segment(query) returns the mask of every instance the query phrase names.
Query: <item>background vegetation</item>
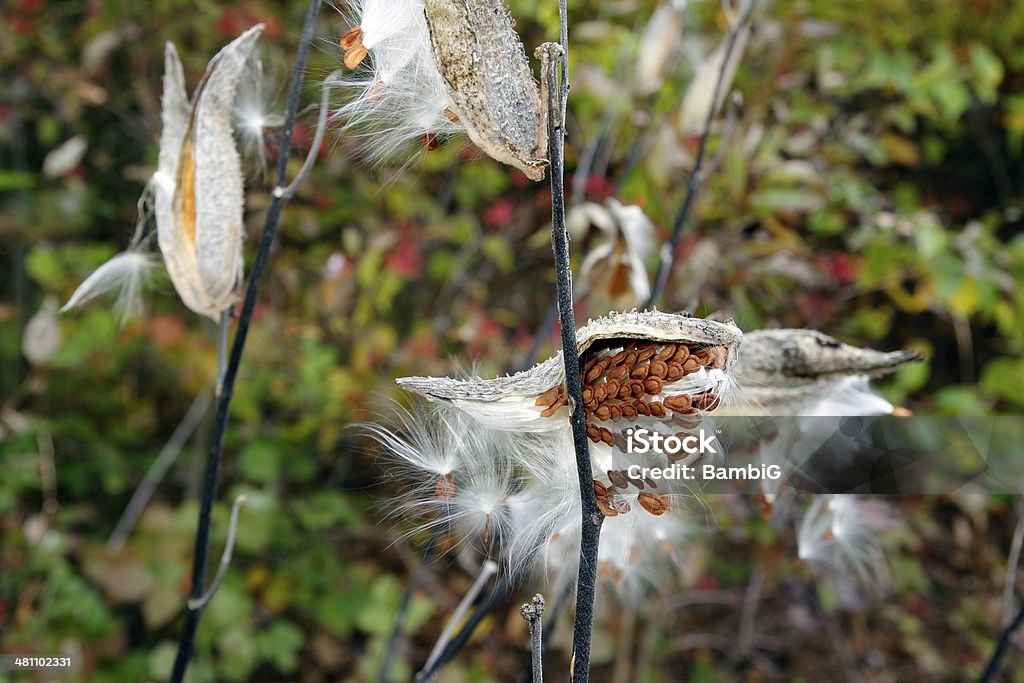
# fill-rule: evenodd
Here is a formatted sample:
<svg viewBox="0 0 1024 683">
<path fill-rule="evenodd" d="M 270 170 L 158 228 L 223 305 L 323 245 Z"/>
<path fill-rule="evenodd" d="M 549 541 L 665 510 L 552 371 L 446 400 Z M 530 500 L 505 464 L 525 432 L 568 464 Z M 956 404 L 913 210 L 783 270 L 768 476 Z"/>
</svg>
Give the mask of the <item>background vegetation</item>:
<svg viewBox="0 0 1024 683">
<path fill-rule="evenodd" d="M 86 275 L 130 240 L 138 196 L 156 164 L 163 41 L 176 42 L 191 86 L 214 51 L 257 20 L 269 24 L 259 49 L 282 95 L 304 3 L 159 0 L 152 3 L 14 0 L 0 23 L 0 557 L 0 651 L 78 652 L 85 664 L 73 681 L 165 679 L 172 661 L 190 568 L 205 424 L 164 483 L 121 554 L 109 556 L 103 546 L 133 490 L 197 394 L 214 381 L 214 330 L 182 307 L 165 278 L 155 285 L 146 316 L 121 328 L 104 301 L 59 318 L 59 348 L 31 364 L 21 350 L 28 322 L 52 295 L 63 302 Z M 762 1 L 734 87 L 742 96 L 731 135 L 711 137 L 720 162 L 701 192 L 664 302 L 667 308 L 731 314 L 743 328 L 816 327 L 849 342 L 884 349 L 919 349 L 929 358 L 880 385 L 885 396 L 922 414 L 1014 414 L 1024 409 L 1024 164 L 1024 8 L 1008 0 Z M 335 138 L 286 212 L 239 379 L 215 519 L 214 553 L 223 541 L 230 498 L 245 492 L 234 564 L 203 622 L 192 680 L 375 680 L 406 580 L 419 561 L 419 549 L 383 518 L 395 482 L 383 480 L 374 452 L 350 426 L 386 408 L 395 376 L 451 373 L 456 360 L 487 376 L 520 366 L 553 301 L 549 189 L 483 157 L 461 138 L 415 159 L 407 169 L 366 167 L 352 139 Z M 686 569 L 644 600 L 599 593 L 594 680 L 680 680 L 960 680 L 978 675 L 1002 624 L 1008 547 L 1019 514 L 1008 497 L 932 497 L 895 500 L 907 519 L 892 561 L 894 587 L 881 598 L 844 606 L 801 565 L 792 565 L 793 530 L 745 520 L 743 500 L 712 500 L 713 516 Z M 677 124 L 679 105 L 696 67 L 728 28 L 720 2 L 695 0 L 688 6 L 680 61 L 655 98 L 633 97 L 629 85 L 641 30 L 656 3 L 651 0 L 569 2 L 573 73 L 567 185 L 586 145 L 603 139 L 591 176 L 576 183 L 590 200 L 641 204 L 665 238 L 683 194 L 697 139 Z M 543 586 L 525 584 L 490 616 L 444 680 L 514 680 L 529 662 L 518 605 Z M 408 681 L 472 577 L 453 559 L 436 559 L 413 601 L 390 677 Z M 317 80 L 338 66 L 339 17 L 326 7 L 306 87 L 308 102 L 317 100 Z M 557 2 L 511 2 L 527 46 L 556 37 Z M 253 163 L 247 208 L 252 237 L 260 223 L 268 189 Z M 567 667 L 568 632 L 563 619 L 547 661 L 552 680 Z M 1018 651 L 1011 653 L 1005 680 L 1024 680 Z M 316 111 L 309 108 L 297 138 L 308 147 Z M 589 300 L 579 305 L 578 320 L 608 310 Z M 543 330 L 542 354 L 554 350 L 554 329 Z M 575 258 L 583 259 L 593 239 L 574 240 Z M 62 147 L 70 139 L 85 142 L 79 156 Z M 29 346 L 54 337 L 42 327 Z"/>
</svg>

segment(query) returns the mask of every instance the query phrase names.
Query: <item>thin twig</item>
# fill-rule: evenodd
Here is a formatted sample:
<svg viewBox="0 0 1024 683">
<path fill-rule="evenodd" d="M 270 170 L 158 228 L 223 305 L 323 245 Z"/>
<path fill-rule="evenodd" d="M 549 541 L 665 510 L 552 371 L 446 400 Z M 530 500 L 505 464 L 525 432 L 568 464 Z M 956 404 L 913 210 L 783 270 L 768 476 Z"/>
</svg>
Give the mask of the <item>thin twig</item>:
<svg viewBox="0 0 1024 683">
<path fill-rule="evenodd" d="M 130 500 L 106 545 L 106 551 L 111 554 L 119 553 L 152 495 L 170 467 L 174 463 L 182 448 L 199 425 L 209 406 L 212 396 L 210 389 L 204 389 L 196 398 L 149 469 Z"/>
<path fill-rule="evenodd" d="M 495 585 L 455 636 L 450 641 L 431 667 L 426 667 L 414 678 L 419 683 L 428 683 L 434 679 L 440 671 L 465 645 L 481 621 L 486 617 L 497 602 L 506 596 L 519 578 L 518 574 L 504 573 L 499 578 Z"/>
<path fill-rule="evenodd" d="M 996 647 L 986 668 L 978 682 L 980 683 L 990 683 L 994 680 L 1014 634 L 1024 621 L 1024 600 L 1022 600 L 1016 616 L 1002 631 Z"/>
<path fill-rule="evenodd" d="M 431 669 L 437 661 L 451 639 L 456 627 L 460 622 L 487 582 L 498 571 L 498 565 L 491 560 L 486 560 L 477 577 L 456 608 L 434 646 L 423 669 Z"/>
<path fill-rule="evenodd" d="M 1015 528 L 1007 563 L 1007 573 L 1004 586 L 1003 601 L 1003 625 L 1009 623 L 1012 616 L 1014 590 L 1024 537 L 1024 519 L 1020 519 Z"/>
<path fill-rule="evenodd" d="M 686 196 L 674 222 L 670 238 L 661 251 L 659 267 L 651 293 L 646 304 L 646 308 L 651 308 L 665 286 L 674 264 L 675 253 L 698 190 L 703 183 L 704 175 L 702 168 L 707 142 L 716 111 L 722 84 L 729 66 L 735 42 L 749 20 L 756 5 L 756 0 L 750 0 L 742 16 L 729 33 L 725 47 L 724 56 L 715 84 L 710 104 L 701 134 L 697 154 L 688 184 Z"/>
<path fill-rule="evenodd" d="M 523 604 L 520 609 L 521 616 L 528 622 L 531 639 L 531 649 L 532 679 L 533 683 L 543 683 L 543 632 L 542 617 L 544 613 L 544 597 L 538 593 L 533 597 L 532 602 Z"/>
<path fill-rule="evenodd" d="M 277 187 L 274 191 L 275 195 L 285 199 L 293 196 L 295 191 L 311 170 L 319 153 L 326 128 L 329 110 L 329 101 L 330 87 L 334 79 L 340 77 L 341 71 L 336 69 L 323 80 L 321 102 L 315 136 L 304 163 L 290 184 L 285 188 Z"/>
<path fill-rule="evenodd" d="M 205 469 L 196 538 L 193 567 L 189 597 L 195 600 L 203 596 L 212 509 L 232 395 L 257 297 L 283 208 L 288 198 L 273 192 L 266 216 L 258 252 L 254 261 L 221 390 L 218 395 L 209 451 Z M 320 0 L 310 0 L 305 19 L 293 71 L 279 149 L 275 188 L 284 187 L 288 161 L 302 81 Z M 171 677 L 171 683 L 181 683 L 194 649 L 196 633 L 202 613 L 200 609 L 187 612 Z"/>
<path fill-rule="evenodd" d="M 216 593 L 229 567 L 231 562 L 236 535 L 239 511 L 246 499 L 244 495 L 238 495 L 233 502 L 227 537 L 218 570 L 207 592 L 200 599 L 189 599 L 187 605 L 190 610 L 198 610 L 207 605 Z"/>
</svg>

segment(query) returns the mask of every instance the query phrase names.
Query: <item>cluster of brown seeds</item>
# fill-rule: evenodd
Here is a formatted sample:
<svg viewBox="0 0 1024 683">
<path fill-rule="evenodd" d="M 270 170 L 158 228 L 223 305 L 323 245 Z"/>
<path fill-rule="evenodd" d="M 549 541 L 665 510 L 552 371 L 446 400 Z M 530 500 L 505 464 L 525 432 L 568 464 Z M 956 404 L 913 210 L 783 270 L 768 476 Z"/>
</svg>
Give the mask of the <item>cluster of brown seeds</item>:
<svg viewBox="0 0 1024 683">
<path fill-rule="evenodd" d="M 630 342 L 614 355 L 595 355 L 586 362 L 582 370 L 583 388 L 582 396 L 587 418 L 589 439 L 624 448 L 626 438 L 594 423 L 598 421 L 617 421 L 621 418 L 631 419 L 638 416 L 667 417 L 670 410 L 673 416 L 694 416 L 703 411 L 713 410 L 719 406 L 719 398 L 712 391 L 695 396 L 683 395 L 665 396 L 658 400 L 666 385 L 707 367 L 723 369 L 727 358 L 727 349 L 722 346 L 693 345 L 655 342 Z M 682 426 L 695 427 L 697 422 L 684 420 Z"/>
</svg>

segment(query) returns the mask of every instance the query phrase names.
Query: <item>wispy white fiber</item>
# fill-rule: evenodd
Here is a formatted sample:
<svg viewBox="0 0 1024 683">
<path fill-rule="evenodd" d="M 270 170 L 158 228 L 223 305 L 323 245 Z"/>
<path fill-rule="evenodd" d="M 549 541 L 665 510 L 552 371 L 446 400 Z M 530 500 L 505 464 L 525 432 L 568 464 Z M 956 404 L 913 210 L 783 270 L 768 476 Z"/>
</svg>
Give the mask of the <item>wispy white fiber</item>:
<svg viewBox="0 0 1024 683">
<path fill-rule="evenodd" d="M 136 251 L 125 251 L 116 255 L 102 265 L 81 283 L 64 306 L 60 310 L 66 312 L 112 290 L 120 290 L 115 306 L 124 320 L 137 315 L 142 311 L 141 295 L 150 278 L 155 261 L 152 255 Z"/>
<path fill-rule="evenodd" d="M 445 115 L 451 104 L 445 84 L 434 61 L 422 0 L 358 0 L 348 3 L 352 10 L 343 13 L 345 26 L 362 28 L 361 42 L 368 54 L 355 69 L 331 84 L 343 93 L 344 101 L 332 115 L 344 134 L 356 136 L 362 143 L 369 161 L 378 163 L 394 157 L 406 146 L 427 136 L 444 138 L 463 131 L 463 127 Z"/>
</svg>

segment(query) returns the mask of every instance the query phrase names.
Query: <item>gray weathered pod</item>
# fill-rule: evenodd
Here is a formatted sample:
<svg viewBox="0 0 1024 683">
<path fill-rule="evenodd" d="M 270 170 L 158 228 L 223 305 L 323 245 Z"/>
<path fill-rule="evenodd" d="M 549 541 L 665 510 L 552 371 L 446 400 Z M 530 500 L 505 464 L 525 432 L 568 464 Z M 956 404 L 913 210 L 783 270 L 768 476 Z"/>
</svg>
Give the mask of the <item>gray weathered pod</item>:
<svg viewBox="0 0 1024 683">
<path fill-rule="evenodd" d="M 248 30 L 221 50 L 211 61 L 191 103 L 186 95 L 182 65 L 172 43 L 166 45 L 161 139 L 158 170 L 155 176 L 155 209 L 159 244 L 170 277 L 183 302 L 194 312 L 219 320 L 221 314 L 235 303 L 243 266 L 242 247 L 244 189 L 240 158 L 236 148 L 232 128 L 232 105 L 249 55 L 264 27 L 260 24 Z"/>
<path fill-rule="evenodd" d="M 920 354 L 909 351 L 882 352 L 843 343 L 818 331 L 806 329 L 778 329 L 749 332 L 744 335 L 735 374 L 742 390 L 742 397 L 749 403 L 766 411 L 787 414 L 794 410 L 805 410 L 813 403 L 832 399 L 837 392 L 846 394 L 849 401 L 855 395 L 865 399 L 871 395 L 867 387 L 868 379 L 888 374 L 911 362 L 920 360 Z M 863 410 L 851 405 L 846 414 L 865 414 Z"/>
<path fill-rule="evenodd" d="M 502 0 L 424 0 L 425 12 L 434 57 L 453 103 L 451 108 L 473 142 L 492 158 L 520 169 L 532 180 L 542 180 L 547 162 L 546 81 L 543 77 L 539 91 L 522 44 L 514 29 L 508 10 Z M 542 61 L 542 75 L 548 69 L 546 52 L 543 48 L 537 51 Z"/>
</svg>

